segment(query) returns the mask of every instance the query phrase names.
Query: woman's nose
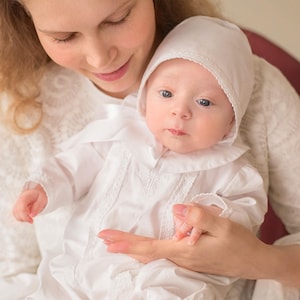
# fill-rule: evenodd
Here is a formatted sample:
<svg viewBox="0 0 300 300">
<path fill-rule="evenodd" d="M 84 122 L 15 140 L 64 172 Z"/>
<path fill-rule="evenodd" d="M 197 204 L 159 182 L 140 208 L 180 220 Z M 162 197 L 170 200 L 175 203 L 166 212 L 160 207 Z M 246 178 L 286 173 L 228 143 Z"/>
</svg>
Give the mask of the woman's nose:
<svg viewBox="0 0 300 300">
<path fill-rule="evenodd" d="M 116 49 L 98 37 L 90 41 L 86 44 L 86 60 L 88 64 L 96 69 L 105 66 L 109 65 L 109 63 L 113 60 L 116 55 Z"/>
</svg>

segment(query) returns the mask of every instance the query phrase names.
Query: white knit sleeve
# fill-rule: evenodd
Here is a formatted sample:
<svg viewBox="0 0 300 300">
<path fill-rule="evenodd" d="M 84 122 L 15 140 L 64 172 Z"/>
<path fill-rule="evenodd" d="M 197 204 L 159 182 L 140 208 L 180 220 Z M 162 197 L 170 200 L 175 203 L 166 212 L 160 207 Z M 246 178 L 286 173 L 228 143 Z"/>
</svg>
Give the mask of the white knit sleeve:
<svg viewBox="0 0 300 300">
<path fill-rule="evenodd" d="M 296 232 L 300 231 L 300 101 L 299 96 L 280 72 L 274 67 L 259 58 L 256 62 L 256 84 L 250 104 L 241 127 L 242 135 L 250 147 L 254 162 L 263 176 L 271 204 L 275 211 L 282 220 L 290 232 Z"/>
</svg>

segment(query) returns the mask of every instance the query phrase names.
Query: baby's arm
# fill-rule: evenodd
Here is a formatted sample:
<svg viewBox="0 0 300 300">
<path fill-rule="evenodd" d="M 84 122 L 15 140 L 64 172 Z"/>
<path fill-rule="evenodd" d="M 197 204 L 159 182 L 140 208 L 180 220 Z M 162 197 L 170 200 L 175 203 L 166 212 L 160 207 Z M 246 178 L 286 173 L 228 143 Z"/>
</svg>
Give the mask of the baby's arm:
<svg viewBox="0 0 300 300">
<path fill-rule="evenodd" d="M 44 209 L 48 202 L 46 193 L 41 185 L 37 184 L 34 188 L 23 191 L 17 200 L 13 208 L 13 214 L 15 218 L 19 221 L 24 222 L 33 223 L 33 218 L 37 215 Z"/>
</svg>

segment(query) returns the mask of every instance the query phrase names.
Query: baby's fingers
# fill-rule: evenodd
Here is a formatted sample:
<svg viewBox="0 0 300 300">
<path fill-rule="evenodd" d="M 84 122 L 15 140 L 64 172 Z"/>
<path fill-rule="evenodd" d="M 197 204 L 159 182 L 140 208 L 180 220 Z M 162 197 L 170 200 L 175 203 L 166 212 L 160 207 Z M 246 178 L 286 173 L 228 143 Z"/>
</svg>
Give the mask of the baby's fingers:
<svg viewBox="0 0 300 300">
<path fill-rule="evenodd" d="M 14 208 L 13 210 L 13 214 L 16 219 L 17 220 L 23 222 L 33 223 L 33 218 L 32 218 L 30 209 L 28 207 L 24 207 L 24 206 L 17 203 Z"/>
<path fill-rule="evenodd" d="M 21 194 L 15 205 L 13 209 L 13 214 L 15 218 L 19 221 L 33 223 L 33 218 L 44 208 L 46 204 L 46 200 L 44 194 L 45 193 L 40 193 L 39 191 L 33 190 L 27 190 Z"/>
<path fill-rule="evenodd" d="M 30 217 L 34 218 L 35 217 L 45 208 L 46 204 L 45 200 L 43 198 L 41 201 L 40 197 L 41 198 L 39 195 L 39 201 L 33 202 L 30 209 Z"/>
<path fill-rule="evenodd" d="M 191 232 L 193 228 L 191 225 L 189 225 L 182 221 L 178 219 L 175 219 L 175 232 L 173 238 L 173 239 L 178 240 L 180 240 L 188 236 L 190 236 Z"/>
<path fill-rule="evenodd" d="M 195 228 L 193 228 L 190 233 L 190 235 L 188 239 L 188 244 L 190 245 L 194 245 L 199 239 L 202 233 L 202 231 L 200 231 Z"/>
</svg>

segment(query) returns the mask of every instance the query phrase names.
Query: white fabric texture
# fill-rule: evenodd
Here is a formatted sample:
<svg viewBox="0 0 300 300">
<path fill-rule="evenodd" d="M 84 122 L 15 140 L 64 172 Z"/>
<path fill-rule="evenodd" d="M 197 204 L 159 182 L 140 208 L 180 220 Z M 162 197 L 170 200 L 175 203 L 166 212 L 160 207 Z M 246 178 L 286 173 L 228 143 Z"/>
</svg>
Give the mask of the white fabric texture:
<svg viewBox="0 0 300 300">
<path fill-rule="evenodd" d="M 262 299 L 267 300 L 280 300 L 284 299 L 291 300 L 300 300 L 300 293 L 299 289 L 292 287 L 283 287 L 280 283 L 273 280 L 261 279 L 256 282 L 253 295 L 253 300 L 258 300 Z M 278 240 L 275 244 L 277 245 L 281 245 L 300 244 L 300 233 L 289 235 Z"/>
<path fill-rule="evenodd" d="M 42 83 L 42 93 L 40 99 L 44 106 L 44 117 L 42 125 L 38 131 L 26 136 L 11 135 L 3 126 L 0 131 L 1 141 L 0 145 L 1 149 L 0 188 L 2 198 L 0 204 L 1 222 L 0 226 L 1 238 L 0 258 L 1 280 L 0 290 L 2 299 L 23 299 L 29 290 L 22 289 L 33 276 L 40 260 L 37 241 L 40 246 L 41 253 L 45 256 L 48 251 L 61 237 L 65 223 L 68 218 L 70 208 L 37 218 L 35 227 L 15 222 L 12 218 L 10 213 L 11 207 L 21 189 L 22 183 L 34 165 L 55 153 L 58 144 L 75 133 L 91 120 L 95 119 L 94 111 L 102 107 L 103 101 L 116 103 L 118 100 L 106 98 L 90 82 L 83 77 L 72 72 L 55 66 L 49 70 Z M 271 203 L 290 231 L 295 233 L 300 231 L 299 217 L 300 213 L 300 188 L 298 181 L 300 170 L 298 155 L 300 146 L 299 136 L 300 124 L 300 102 L 299 97 L 287 81 L 278 70 L 263 60 L 255 57 L 255 86 L 249 106 L 241 123 L 241 134 L 246 144 L 251 147 L 251 160 L 257 167 L 264 179 L 265 187 L 269 192 Z M 31 289 L 35 287 L 33 280 Z M 16 282 L 12 288 L 11 282 Z M 289 243 L 294 243 L 292 238 Z"/>
</svg>

